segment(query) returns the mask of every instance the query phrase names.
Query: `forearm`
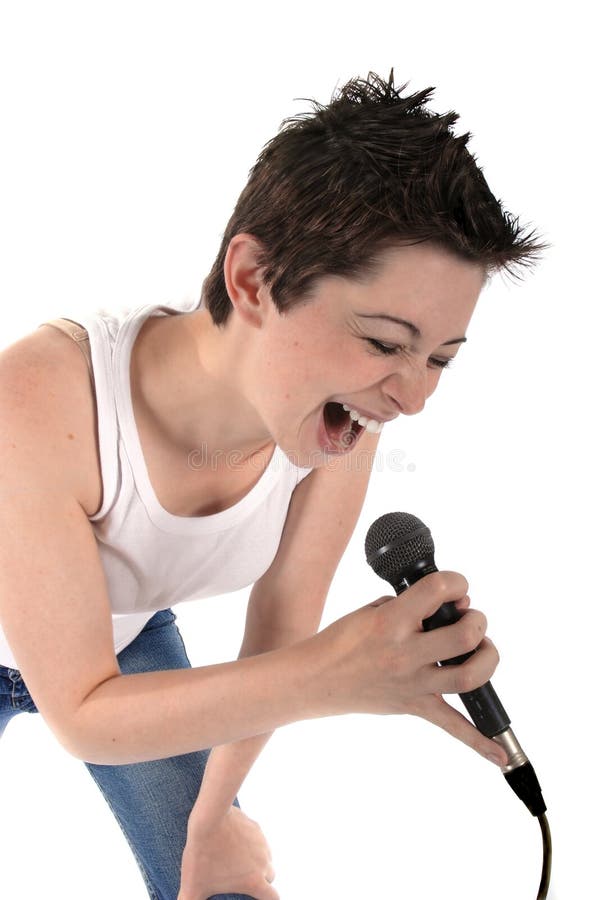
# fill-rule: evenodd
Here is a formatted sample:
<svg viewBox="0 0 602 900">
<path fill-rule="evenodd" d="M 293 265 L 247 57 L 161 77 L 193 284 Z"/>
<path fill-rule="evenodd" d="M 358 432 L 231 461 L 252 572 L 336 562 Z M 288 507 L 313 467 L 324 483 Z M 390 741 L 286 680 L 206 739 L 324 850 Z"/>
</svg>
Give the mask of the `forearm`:
<svg viewBox="0 0 602 900">
<path fill-rule="evenodd" d="M 211 750 L 202 781 L 201 788 L 190 817 L 192 822 L 200 818 L 204 821 L 217 819 L 224 815 L 232 805 L 235 798 L 250 769 L 274 732 L 269 732 L 254 737 L 215 747 Z"/>
<path fill-rule="evenodd" d="M 272 731 L 242 740 L 212 748 L 203 777 L 200 792 L 190 818 L 201 817 L 205 823 L 209 819 L 216 819 L 225 814 L 232 804 L 249 771 L 273 733 Z M 256 634 L 246 633 L 239 654 L 239 659 L 287 646 L 304 639 L 308 634 L 291 636 L 279 633 L 268 633 L 264 632 Z"/>
<path fill-rule="evenodd" d="M 296 721 L 340 714 L 326 683 L 330 680 L 327 660 L 310 638 L 292 645 L 231 662 L 188 669 L 161 671 L 116 676 L 98 686 L 82 703 L 74 717 L 70 731 L 64 743 L 74 755 L 91 763 L 115 765 L 165 758 L 270 733 L 277 728 Z"/>
</svg>

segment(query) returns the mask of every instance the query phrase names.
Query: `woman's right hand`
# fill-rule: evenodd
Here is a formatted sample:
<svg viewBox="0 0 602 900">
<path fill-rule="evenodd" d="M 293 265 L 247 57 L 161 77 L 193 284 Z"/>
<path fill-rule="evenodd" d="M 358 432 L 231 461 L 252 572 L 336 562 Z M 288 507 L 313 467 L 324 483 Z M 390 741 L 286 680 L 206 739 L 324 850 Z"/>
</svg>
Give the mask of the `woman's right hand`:
<svg viewBox="0 0 602 900">
<path fill-rule="evenodd" d="M 342 617 L 313 637 L 330 662 L 327 666 L 330 696 L 340 708 L 338 713 L 407 714 L 419 716 L 437 725 L 498 765 L 504 765 L 507 760 L 503 750 L 492 740 L 482 735 L 468 719 L 443 699 L 442 694 L 469 692 L 489 681 L 500 659 L 494 644 L 485 636 L 487 624 L 484 614 L 469 608 L 468 583 L 461 574 L 443 570 L 423 577 L 399 596 L 387 595 Z M 451 601 L 464 613 L 456 623 L 427 632 L 422 629 L 422 621 L 437 611 L 442 604 Z M 462 664 L 439 667 L 437 661 L 449 659 L 473 650 L 473 655 Z"/>
</svg>

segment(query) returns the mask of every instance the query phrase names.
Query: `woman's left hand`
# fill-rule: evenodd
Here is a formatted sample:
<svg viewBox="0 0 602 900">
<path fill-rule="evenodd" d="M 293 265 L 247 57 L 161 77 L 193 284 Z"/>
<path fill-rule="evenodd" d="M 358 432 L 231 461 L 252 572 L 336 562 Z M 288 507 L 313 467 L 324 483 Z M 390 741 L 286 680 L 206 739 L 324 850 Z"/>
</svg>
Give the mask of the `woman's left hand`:
<svg viewBox="0 0 602 900">
<path fill-rule="evenodd" d="M 275 875 L 268 844 L 258 823 L 248 817 L 233 804 L 225 815 L 216 820 L 212 818 L 206 821 L 198 815 L 189 820 L 187 842 L 182 856 L 181 882 L 177 900 L 206 900 L 216 894 L 232 893 L 245 894 L 259 900 L 279 900 L 279 895 L 271 885 Z"/>
</svg>

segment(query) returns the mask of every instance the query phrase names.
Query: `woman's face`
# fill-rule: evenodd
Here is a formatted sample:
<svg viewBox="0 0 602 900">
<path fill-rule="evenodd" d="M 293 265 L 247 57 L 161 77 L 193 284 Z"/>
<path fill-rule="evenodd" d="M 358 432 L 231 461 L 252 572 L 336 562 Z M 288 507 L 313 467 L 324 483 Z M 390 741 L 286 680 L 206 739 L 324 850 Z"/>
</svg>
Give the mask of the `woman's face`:
<svg viewBox="0 0 602 900">
<path fill-rule="evenodd" d="M 484 268 L 425 243 L 389 249 L 382 255 L 382 266 L 377 275 L 361 282 L 328 275 L 319 282 L 312 300 L 281 316 L 273 305 L 260 337 L 260 359 L 255 404 L 275 441 L 298 465 L 323 465 L 330 456 L 324 445 L 323 415 L 326 402 L 343 403 L 378 420 L 390 420 L 401 414 L 412 415 L 422 410 L 428 397 L 434 392 L 447 361 L 454 358 L 460 348 L 484 281 Z M 403 320 L 406 324 L 392 321 L 385 316 Z"/>
</svg>

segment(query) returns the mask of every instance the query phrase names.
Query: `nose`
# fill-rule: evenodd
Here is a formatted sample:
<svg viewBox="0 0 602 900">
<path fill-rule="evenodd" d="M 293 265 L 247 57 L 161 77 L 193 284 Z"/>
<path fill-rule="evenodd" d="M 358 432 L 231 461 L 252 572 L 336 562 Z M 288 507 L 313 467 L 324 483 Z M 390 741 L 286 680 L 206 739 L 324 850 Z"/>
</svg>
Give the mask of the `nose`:
<svg viewBox="0 0 602 900">
<path fill-rule="evenodd" d="M 388 394 L 395 402 L 403 415 L 415 415 L 423 410 L 428 396 L 427 385 L 427 373 L 414 366 L 391 376 L 385 387 Z"/>
</svg>

